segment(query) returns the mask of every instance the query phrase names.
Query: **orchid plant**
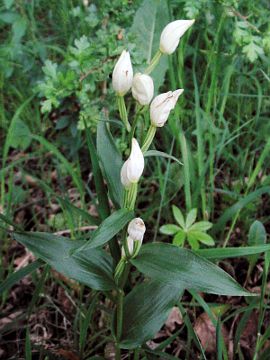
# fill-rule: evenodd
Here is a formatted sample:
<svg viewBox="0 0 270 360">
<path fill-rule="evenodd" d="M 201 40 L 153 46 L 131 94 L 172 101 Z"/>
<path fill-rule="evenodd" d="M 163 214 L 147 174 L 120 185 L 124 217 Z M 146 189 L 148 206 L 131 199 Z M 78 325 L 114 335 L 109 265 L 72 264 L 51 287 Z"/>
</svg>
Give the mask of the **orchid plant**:
<svg viewBox="0 0 270 360">
<path fill-rule="evenodd" d="M 145 353 L 144 343 L 153 337 L 163 324 L 172 308 L 186 289 L 215 294 L 242 296 L 251 296 L 235 280 L 220 268 L 208 260 L 209 252 L 204 255 L 202 249 L 199 256 L 196 252 L 172 244 L 159 242 L 151 243 L 143 220 L 144 214 L 137 215 L 136 204 L 139 183 L 145 167 L 145 155 L 151 145 L 158 128 L 165 126 L 170 114 L 184 90 L 178 89 L 157 95 L 154 99 L 154 82 L 150 75 L 162 56 L 170 55 L 175 51 L 181 38 L 194 22 L 194 20 L 178 20 L 172 22 L 165 27 L 160 37 L 160 47 L 143 73 L 136 73 L 133 77 L 133 69 L 129 52 L 124 50 L 116 64 L 112 76 L 112 85 L 116 94 L 120 117 L 126 130 L 130 154 L 123 164 L 120 159 L 108 125 L 105 121 L 100 123 L 97 130 L 97 149 L 90 135 L 85 128 L 93 168 L 101 222 L 96 224 L 98 228 L 87 237 L 72 239 L 47 233 L 24 232 L 20 228 L 13 232 L 14 238 L 23 244 L 39 258 L 36 266 L 42 266 L 44 261 L 61 273 L 95 290 L 102 292 L 109 300 L 114 309 L 111 319 L 111 337 L 115 346 L 115 359 L 120 359 L 123 351 L 134 351 L 134 358 L 138 358 Z M 137 116 L 140 111 L 150 112 L 150 123 L 144 139 L 141 144 L 136 140 Z M 131 90 L 137 105 L 133 123 L 127 110 L 124 96 Z M 138 284 L 131 281 L 132 265 L 141 273 Z M 145 233 L 147 240 L 147 244 L 142 244 Z M 110 206 L 108 197 L 115 206 Z M 105 184 L 105 180 L 108 187 L 108 196 Z"/>
</svg>

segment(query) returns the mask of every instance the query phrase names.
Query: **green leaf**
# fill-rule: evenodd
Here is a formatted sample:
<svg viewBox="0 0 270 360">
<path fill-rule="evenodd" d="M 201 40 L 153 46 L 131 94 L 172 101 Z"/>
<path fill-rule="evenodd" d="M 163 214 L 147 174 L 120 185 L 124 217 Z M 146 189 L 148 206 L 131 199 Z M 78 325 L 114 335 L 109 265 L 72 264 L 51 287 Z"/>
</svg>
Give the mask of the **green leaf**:
<svg viewBox="0 0 270 360">
<path fill-rule="evenodd" d="M 89 249 L 99 247 L 106 243 L 122 230 L 126 224 L 134 218 L 134 212 L 126 209 L 121 209 L 111 214 L 108 218 L 104 220 L 98 228 L 93 234 L 90 240 L 85 243 L 82 247 L 77 249 L 75 253 Z"/>
<path fill-rule="evenodd" d="M 128 349 L 136 348 L 146 341 L 154 337 L 154 336 L 164 323 L 169 315 L 171 309 L 178 300 L 182 292 L 182 289 L 154 281 L 149 281 L 135 287 L 125 298 L 123 310 L 123 331 L 121 341 L 121 347 Z"/>
<path fill-rule="evenodd" d="M 245 291 L 230 275 L 211 262 L 186 249 L 177 247 L 170 244 L 160 243 L 144 244 L 137 257 L 131 260 L 132 264 L 138 268 L 138 270 L 153 279 L 175 287 L 190 289 L 203 292 L 223 295 L 238 296 L 253 296 L 249 292 Z"/>
<path fill-rule="evenodd" d="M 144 60 L 149 64 L 159 47 L 160 36 L 163 29 L 169 22 L 169 15 L 166 1 L 158 0 L 144 0 L 135 15 L 132 27 L 131 28 L 131 33 L 136 36 L 135 43 L 140 51 L 143 60 Z M 162 83 L 163 85 L 165 74 L 168 68 L 168 60 L 166 56 L 163 56 L 155 69 L 151 75 L 153 78 L 155 86 L 155 91 L 157 92 Z"/>
<path fill-rule="evenodd" d="M 42 69 L 46 76 L 54 80 L 57 78 L 57 67 L 58 67 L 57 63 L 54 63 L 50 60 L 46 60 L 44 66 L 43 65 Z"/>
<path fill-rule="evenodd" d="M 252 246 L 253 245 L 262 245 L 266 243 L 267 234 L 263 224 L 259 221 L 255 220 L 250 227 L 248 237 L 248 244 Z M 255 254 L 257 255 L 253 255 L 248 258 L 250 265 L 248 271 L 248 276 L 250 273 L 253 269 L 259 257 L 259 254 Z"/>
<path fill-rule="evenodd" d="M 91 161 L 91 168 L 93 172 L 95 185 L 98 201 L 98 211 L 100 215 L 102 220 L 106 219 L 110 214 L 110 207 L 108 198 L 106 188 L 101 171 L 98 157 L 96 148 L 92 136 L 91 131 L 86 125 L 85 120 L 84 123 L 88 148 Z"/>
<path fill-rule="evenodd" d="M 13 34 L 13 39 L 14 43 L 19 43 L 22 38 L 25 34 L 27 27 L 27 22 L 25 18 L 21 17 L 19 19 L 14 22 L 12 26 Z"/>
<path fill-rule="evenodd" d="M 6 9 L 7 9 L 11 8 L 12 4 L 13 6 L 14 0 L 4 0 L 4 2 Z"/>
<path fill-rule="evenodd" d="M 91 215 L 86 211 L 77 207 L 71 203 L 71 202 L 66 199 L 61 198 L 60 196 L 56 196 L 57 199 L 61 205 L 61 206 L 68 214 L 71 218 L 75 226 L 82 222 L 82 220 L 86 222 L 87 222 L 88 225 L 99 225 L 100 221 L 98 218 L 94 217 Z"/>
<path fill-rule="evenodd" d="M 9 290 L 9 289 L 23 278 L 31 273 L 40 267 L 42 267 L 44 263 L 40 260 L 36 260 L 30 264 L 11 274 L 0 284 L 0 295 L 5 291 Z"/>
<path fill-rule="evenodd" d="M 249 203 L 253 202 L 258 198 L 264 194 L 270 194 L 270 186 L 264 186 L 250 193 L 238 201 L 232 206 L 225 211 L 215 224 L 212 231 L 213 233 L 213 230 L 216 234 L 219 230 L 224 229 L 225 225 L 229 219 L 230 220 L 239 211 L 249 204 Z"/>
<path fill-rule="evenodd" d="M 205 221 L 201 221 L 197 222 L 191 226 L 189 230 L 200 231 L 206 231 L 210 229 L 213 225 L 211 222 Z"/>
<path fill-rule="evenodd" d="M 0 20 L 7 24 L 12 24 L 16 21 L 20 19 L 20 15 L 18 13 L 10 11 L 1 11 L 0 14 Z"/>
<path fill-rule="evenodd" d="M 212 237 L 204 232 L 200 231 L 196 231 L 192 230 L 193 231 L 189 231 L 189 235 L 191 235 L 191 234 L 200 242 L 206 245 L 211 246 L 215 245 L 215 243 Z"/>
<path fill-rule="evenodd" d="M 76 254 L 70 255 L 71 252 L 83 245 L 84 241 L 77 241 L 47 233 L 30 232 L 20 233 L 15 232 L 14 237 L 16 240 L 24 245 L 32 252 L 58 271 L 64 275 L 97 290 L 110 290 L 115 287 L 112 275 L 113 271 L 113 262 L 111 257 L 104 251 L 100 249 L 88 249 Z"/>
<path fill-rule="evenodd" d="M 266 243 L 267 234 L 264 226 L 261 222 L 256 220 L 257 221 L 254 221 L 250 227 L 248 237 L 248 244 L 252 246 L 253 245 L 261 245 L 265 243 Z"/>
<path fill-rule="evenodd" d="M 186 237 L 186 233 L 182 230 L 179 230 L 177 234 L 174 236 L 173 240 L 173 244 L 178 246 L 182 246 L 184 242 Z"/>
<path fill-rule="evenodd" d="M 201 249 L 195 252 L 197 254 L 204 257 L 208 259 L 222 259 L 239 257 L 243 257 L 255 254 L 259 254 L 270 250 L 270 244 L 267 244 L 258 246 L 242 247 L 231 247 L 225 248 L 205 249 Z"/>
<path fill-rule="evenodd" d="M 186 221 L 186 228 L 188 228 L 195 222 L 197 215 L 197 209 L 193 208 L 195 209 L 190 210 L 190 211 L 187 216 Z"/>
<path fill-rule="evenodd" d="M 193 251 L 194 250 L 198 250 L 200 246 L 197 238 L 193 233 L 194 232 L 188 232 L 187 234 L 187 238 L 190 245 Z"/>
<path fill-rule="evenodd" d="M 167 158 L 173 160 L 179 164 L 179 165 L 183 165 L 183 163 L 182 163 L 175 157 L 171 155 L 160 151 L 154 150 L 149 150 L 144 153 L 144 157 L 149 157 L 154 156 Z"/>
<path fill-rule="evenodd" d="M 252 41 L 250 43 L 244 46 L 242 50 L 244 54 L 246 54 L 247 57 L 252 63 L 256 61 L 259 55 L 263 55 L 264 53 L 263 48 L 255 43 L 256 42 Z"/>
<path fill-rule="evenodd" d="M 31 142 L 30 131 L 27 125 L 22 121 L 18 118 L 17 118 L 13 125 L 12 133 L 10 135 L 10 146 L 17 149 L 19 148 L 24 150 L 29 146 Z"/>
<path fill-rule="evenodd" d="M 171 224 L 167 224 L 165 225 L 164 225 L 160 227 L 160 231 L 162 234 L 169 235 L 173 235 L 180 230 L 181 230 L 177 225 Z"/>
<path fill-rule="evenodd" d="M 121 156 L 115 144 L 111 134 L 109 130 L 105 121 L 99 121 L 97 129 L 97 153 L 103 167 L 106 179 L 108 183 L 109 191 L 113 201 L 118 206 L 122 204 L 123 194 L 123 188 L 120 177 L 120 174 L 123 162 L 122 161 Z"/>
<path fill-rule="evenodd" d="M 173 214 L 175 219 L 182 228 L 185 228 L 185 222 L 184 217 L 180 209 L 174 205 L 172 206 Z"/>
</svg>

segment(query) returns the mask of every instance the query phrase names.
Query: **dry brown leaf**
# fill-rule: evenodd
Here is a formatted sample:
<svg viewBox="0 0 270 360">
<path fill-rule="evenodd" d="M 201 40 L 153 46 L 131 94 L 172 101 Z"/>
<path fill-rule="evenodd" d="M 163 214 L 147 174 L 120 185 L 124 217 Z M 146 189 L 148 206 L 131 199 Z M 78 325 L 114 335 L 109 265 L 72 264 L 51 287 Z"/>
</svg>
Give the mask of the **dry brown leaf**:
<svg viewBox="0 0 270 360">
<path fill-rule="evenodd" d="M 65 359 L 70 360 L 80 360 L 80 358 L 77 354 L 72 351 L 63 349 L 58 349 L 60 350 L 56 350 L 56 354 L 61 356 Z"/>
<path fill-rule="evenodd" d="M 240 341 L 240 345 L 245 348 L 251 350 L 251 354 L 255 346 L 257 337 L 258 319 L 258 313 L 255 311 L 253 311 L 250 316 L 246 324 L 241 336 Z"/>
<path fill-rule="evenodd" d="M 202 345 L 202 346 L 207 352 L 212 353 L 216 352 L 216 329 L 212 322 L 207 313 L 203 313 L 196 319 L 194 327 L 194 330 L 198 337 Z M 222 332 L 224 340 L 226 345 L 228 345 L 229 341 L 229 335 L 227 330 L 224 325 L 223 327 L 222 325 Z"/>
<path fill-rule="evenodd" d="M 167 329 L 171 332 L 172 332 L 175 330 L 176 326 L 176 324 L 180 325 L 184 323 L 183 322 L 182 316 L 178 307 L 173 307 L 165 323 Z"/>
</svg>

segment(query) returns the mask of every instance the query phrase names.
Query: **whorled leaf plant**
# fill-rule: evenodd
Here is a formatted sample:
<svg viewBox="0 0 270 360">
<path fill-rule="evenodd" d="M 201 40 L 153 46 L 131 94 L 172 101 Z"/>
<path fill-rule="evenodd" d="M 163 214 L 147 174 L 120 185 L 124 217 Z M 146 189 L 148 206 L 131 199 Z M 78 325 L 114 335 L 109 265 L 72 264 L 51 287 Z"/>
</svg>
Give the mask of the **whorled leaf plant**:
<svg viewBox="0 0 270 360">
<path fill-rule="evenodd" d="M 151 144 L 158 128 L 162 128 L 166 123 L 170 113 L 184 89 L 179 89 L 154 96 L 154 84 L 150 75 L 162 56 L 172 54 L 177 47 L 181 38 L 194 21 L 178 20 L 167 25 L 160 36 L 160 47 L 143 73 L 137 73 L 133 78 L 133 70 L 129 52 L 124 50 L 115 66 L 112 78 L 112 85 L 116 93 L 120 117 L 126 130 L 131 148 L 129 156 L 123 164 L 109 129 L 105 122 L 100 122 L 97 131 L 97 144 L 96 148 L 90 133 L 86 133 L 95 179 L 98 201 L 103 210 L 99 212 L 102 222 L 88 240 L 72 240 L 51 234 L 17 231 L 13 233 L 16 240 L 23 244 L 39 258 L 47 263 L 61 273 L 93 289 L 101 291 L 107 296 L 109 291 L 117 296 L 110 296 L 111 301 L 115 300 L 115 311 L 112 317 L 112 335 L 115 345 L 115 359 L 121 359 L 121 349 L 136 350 L 137 355 L 144 342 L 152 338 L 165 321 L 171 309 L 180 298 L 185 289 L 215 294 L 234 296 L 251 296 L 233 278 L 213 263 L 191 251 L 171 244 L 155 242 L 142 245 L 146 227 L 141 217 L 135 217 L 138 185 L 145 166 L 144 155 Z M 135 139 L 138 115 L 149 111 L 150 121 L 144 140 L 141 144 Z M 137 104 L 133 123 L 128 117 L 124 96 L 131 90 Z M 145 280 L 139 284 L 132 284 L 132 291 L 126 284 L 130 274 L 131 265 L 135 266 L 138 271 L 145 275 Z M 109 196 L 117 210 L 111 214 L 102 176 L 104 177 L 108 186 Z M 110 245 L 110 254 L 107 248 L 106 244 Z"/>
</svg>

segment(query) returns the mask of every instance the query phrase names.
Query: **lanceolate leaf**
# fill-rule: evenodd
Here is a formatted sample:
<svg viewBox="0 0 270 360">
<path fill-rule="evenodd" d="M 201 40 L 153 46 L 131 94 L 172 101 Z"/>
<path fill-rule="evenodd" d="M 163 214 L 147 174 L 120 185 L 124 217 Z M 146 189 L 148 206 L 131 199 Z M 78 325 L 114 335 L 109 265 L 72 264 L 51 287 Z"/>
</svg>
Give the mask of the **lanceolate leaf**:
<svg viewBox="0 0 270 360">
<path fill-rule="evenodd" d="M 87 249 L 94 248 L 98 247 L 106 243 L 122 230 L 125 225 L 134 217 L 134 212 L 126 209 L 120 209 L 111 215 L 105 220 L 102 223 L 94 233 L 89 241 L 82 246 L 82 248 L 79 248 L 76 252 Z"/>
<path fill-rule="evenodd" d="M 98 156 L 102 164 L 106 179 L 108 183 L 110 195 L 112 199 L 116 205 L 121 205 L 122 201 L 123 193 L 123 187 L 121 183 L 120 176 L 121 168 L 123 163 L 119 152 L 114 142 L 114 141 L 105 121 L 99 121 L 97 129 L 97 150 Z"/>
<path fill-rule="evenodd" d="M 64 275 L 84 284 L 96 290 L 109 290 L 114 288 L 114 282 L 112 277 L 113 267 L 112 258 L 104 251 L 100 249 L 88 249 L 72 255 L 71 254 L 76 248 L 81 247 L 84 242 L 70 240 L 66 238 L 47 233 L 40 233 L 28 232 L 20 233 L 14 233 L 14 238 L 25 246 L 38 257 L 45 261 L 51 266 Z"/>
<path fill-rule="evenodd" d="M 0 285 L 0 295 L 5 291 L 9 290 L 9 289 L 23 278 L 39 268 L 40 267 L 42 267 L 44 263 L 40 260 L 35 260 L 35 261 L 19 270 L 14 272 L 7 277 Z"/>
<path fill-rule="evenodd" d="M 155 54 L 159 47 L 159 41 L 162 30 L 169 22 L 169 18 L 167 2 L 163 0 L 144 0 L 140 7 L 136 12 L 131 30 L 132 35 L 135 35 L 135 41 L 141 51 L 142 58 L 149 63 Z M 162 56 L 158 65 L 151 75 L 153 77 L 155 86 L 156 93 L 163 82 L 165 74 L 168 68 L 168 60 L 166 56 Z"/>
<path fill-rule="evenodd" d="M 154 280 L 157 280 L 171 286 L 188 289 L 192 289 L 203 292 L 223 295 L 248 296 L 253 296 L 246 291 L 230 276 L 216 265 L 186 249 L 180 248 L 173 245 L 162 243 L 152 243 L 143 245 L 137 258 L 131 260 L 132 264 L 136 266 L 140 271 Z"/>
<path fill-rule="evenodd" d="M 129 349 L 140 346 L 144 342 L 154 337 L 154 336 L 164 323 L 169 315 L 171 309 L 178 300 L 182 292 L 180 288 L 177 288 L 154 281 L 149 281 L 135 287 L 125 298 L 123 312 L 123 330 L 121 342 L 121 347 Z"/>
<path fill-rule="evenodd" d="M 254 246 L 242 247 L 233 247 L 223 248 L 205 249 L 201 249 L 197 251 L 196 250 L 196 254 L 208 259 L 223 259 L 228 258 L 243 257 L 256 254 L 260 254 L 264 252 L 270 251 L 270 244 L 265 244 L 263 245 Z"/>
</svg>

